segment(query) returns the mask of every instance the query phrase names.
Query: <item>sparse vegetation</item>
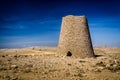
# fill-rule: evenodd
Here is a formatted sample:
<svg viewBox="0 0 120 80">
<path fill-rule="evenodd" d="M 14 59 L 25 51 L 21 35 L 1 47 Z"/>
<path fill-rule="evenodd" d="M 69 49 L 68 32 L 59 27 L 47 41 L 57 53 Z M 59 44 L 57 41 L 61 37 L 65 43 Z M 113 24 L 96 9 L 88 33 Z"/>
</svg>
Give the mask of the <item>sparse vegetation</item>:
<svg viewBox="0 0 120 80">
<path fill-rule="evenodd" d="M 120 66 L 116 66 L 118 67 L 108 67 L 107 69 L 111 71 L 112 72 L 116 72 L 120 71 Z"/>
<path fill-rule="evenodd" d="M 70 57 L 65 57 L 65 58 L 57 56 L 56 58 L 56 49 L 52 50 L 45 48 L 46 49 L 35 48 L 33 50 L 30 48 L 22 49 L 13 49 L 3 50 L 5 51 L 0 50 L 0 80 L 120 80 L 120 52 L 119 52 L 120 49 L 116 49 L 114 50 L 118 50 L 118 52 L 113 50 L 110 53 L 110 48 L 107 54 L 107 50 L 106 50 L 102 48 L 95 49 L 95 52 L 99 53 L 99 55 L 104 55 L 94 58 L 89 58 L 81 59 L 77 58 L 77 59 Z M 104 53 L 101 52 L 105 51 L 104 52 Z M 108 56 L 111 55 L 111 57 Z M 40 51 L 38 50 L 40 49 Z"/>
</svg>

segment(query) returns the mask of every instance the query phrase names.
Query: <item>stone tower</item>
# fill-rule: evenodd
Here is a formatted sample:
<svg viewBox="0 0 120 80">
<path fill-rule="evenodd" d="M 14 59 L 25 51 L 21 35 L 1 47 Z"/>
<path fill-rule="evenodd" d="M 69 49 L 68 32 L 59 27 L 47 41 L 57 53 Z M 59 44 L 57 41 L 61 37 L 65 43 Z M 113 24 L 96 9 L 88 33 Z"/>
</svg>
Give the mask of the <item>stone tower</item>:
<svg viewBox="0 0 120 80">
<path fill-rule="evenodd" d="M 94 53 L 91 40 L 90 34 L 88 26 L 87 20 L 85 16 L 77 16 L 69 15 L 62 18 L 62 23 L 60 35 L 58 47 L 58 53 L 63 56 L 70 56 L 82 58 L 89 57 L 94 57 Z"/>
</svg>

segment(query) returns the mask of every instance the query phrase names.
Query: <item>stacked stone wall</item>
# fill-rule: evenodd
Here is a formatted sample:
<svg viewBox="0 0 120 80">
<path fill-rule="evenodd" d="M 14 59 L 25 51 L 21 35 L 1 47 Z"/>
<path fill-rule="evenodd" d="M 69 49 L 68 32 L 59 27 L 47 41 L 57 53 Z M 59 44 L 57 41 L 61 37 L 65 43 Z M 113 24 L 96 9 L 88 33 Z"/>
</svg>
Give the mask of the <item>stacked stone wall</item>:
<svg viewBox="0 0 120 80">
<path fill-rule="evenodd" d="M 66 56 L 69 51 L 72 55 L 70 56 L 77 57 L 93 57 L 94 55 L 94 53 L 91 40 L 90 34 L 88 26 L 88 24 L 87 20 L 85 16 L 77 16 L 70 15 L 63 17 L 62 20 L 61 30 L 60 35 L 58 47 L 58 52 L 59 54 L 64 56 L 64 55 Z"/>
</svg>

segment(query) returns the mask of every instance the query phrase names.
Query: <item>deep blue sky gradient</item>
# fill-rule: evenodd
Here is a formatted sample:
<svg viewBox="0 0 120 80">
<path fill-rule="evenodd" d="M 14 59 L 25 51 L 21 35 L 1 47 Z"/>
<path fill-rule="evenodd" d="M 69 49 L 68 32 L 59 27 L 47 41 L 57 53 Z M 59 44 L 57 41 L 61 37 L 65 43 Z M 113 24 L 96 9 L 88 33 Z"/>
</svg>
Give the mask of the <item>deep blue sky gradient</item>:
<svg viewBox="0 0 120 80">
<path fill-rule="evenodd" d="M 84 15 L 87 17 L 89 24 L 90 31 L 93 45 L 99 47 L 97 46 L 101 46 L 120 47 L 120 1 L 118 0 L 0 0 L 0 48 L 15 48 L 31 46 L 57 46 L 58 44 L 59 37 L 61 24 L 62 17 L 68 15 Z"/>
</svg>

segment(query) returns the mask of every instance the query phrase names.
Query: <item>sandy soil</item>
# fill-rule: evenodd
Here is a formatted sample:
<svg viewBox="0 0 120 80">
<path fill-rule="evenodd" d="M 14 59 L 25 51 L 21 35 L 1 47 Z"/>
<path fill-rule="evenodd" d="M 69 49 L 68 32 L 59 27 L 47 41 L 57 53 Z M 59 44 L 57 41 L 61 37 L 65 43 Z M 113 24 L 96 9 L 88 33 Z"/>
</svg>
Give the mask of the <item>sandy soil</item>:
<svg viewBox="0 0 120 80">
<path fill-rule="evenodd" d="M 12 49 L 0 49 L 0 80 L 120 80 L 120 48 L 107 48 L 109 47 L 94 48 L 94 51 L 96 55 L 96 58 L 87 58 L 83 59 L 77 58 L 77 59 L 70 57 L 63 56 L 65 57 L 59 57 L 56 51 L 57 48 L 53 47 L 29 47 L 31 48 Z"/>
</svg>

